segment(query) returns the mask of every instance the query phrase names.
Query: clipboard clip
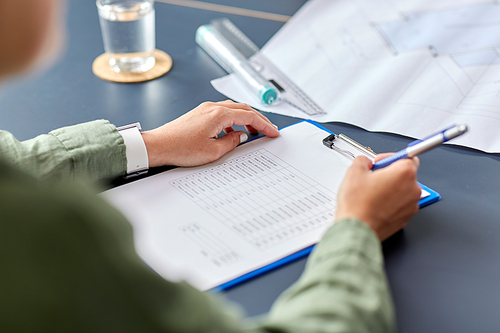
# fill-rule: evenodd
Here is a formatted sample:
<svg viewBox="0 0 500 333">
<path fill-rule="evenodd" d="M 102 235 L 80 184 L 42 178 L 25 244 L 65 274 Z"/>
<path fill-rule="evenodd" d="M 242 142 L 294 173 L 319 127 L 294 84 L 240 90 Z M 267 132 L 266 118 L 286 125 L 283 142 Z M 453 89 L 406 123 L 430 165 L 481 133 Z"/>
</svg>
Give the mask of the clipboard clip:
<svg viewBox="0 0 500 333">
<path fill-rule="evenodd" d="M 347 155 L 354 159 L 356 156 L 354 153 L 348 150 L 342 149 L 336 146 L 334 140 L 341 140 L 359 152 L 373 159 L 376 155 L 371 148 L 362 145 L 348 137 L 342 134 L 332 134 L 324 138 L 322 142 L 325 146 L 340 153 Z"/>
</svg>

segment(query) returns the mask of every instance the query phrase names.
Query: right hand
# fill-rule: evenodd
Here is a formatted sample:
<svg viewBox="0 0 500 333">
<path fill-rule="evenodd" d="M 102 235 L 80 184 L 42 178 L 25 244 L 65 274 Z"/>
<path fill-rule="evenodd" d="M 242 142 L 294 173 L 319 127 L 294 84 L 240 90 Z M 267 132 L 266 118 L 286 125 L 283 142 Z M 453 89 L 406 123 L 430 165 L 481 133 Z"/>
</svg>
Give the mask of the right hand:
<svg viewBox="0 0 500 333">
<path fill-rule="evenodd" d="M 367 158 L 362 156 L 356 158 L 353 164 L 349 169 L 340 188 L 337 201 L 336 221 L 346 218 L 357 218 L 370 226 L 382 242 L 386 239 L 404 227 L 412 216 L 420 209 L 418 203 L 421 193 L 421 189 L 417 182 L 416 176 L 419 165 L 418 158 L 400 160 L 383 169 L 371 172 L 372 162 Z M 390 154 L 377 155 L 376 161 L 390 155 Z"/>
</svg>

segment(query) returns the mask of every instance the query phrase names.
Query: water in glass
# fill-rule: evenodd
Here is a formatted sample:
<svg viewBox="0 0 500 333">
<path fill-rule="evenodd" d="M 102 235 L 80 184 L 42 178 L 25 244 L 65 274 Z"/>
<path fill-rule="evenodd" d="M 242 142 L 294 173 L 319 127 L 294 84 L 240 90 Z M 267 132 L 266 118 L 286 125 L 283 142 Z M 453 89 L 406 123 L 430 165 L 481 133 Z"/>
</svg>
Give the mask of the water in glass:
<svg viewBox="0 0 500 333">
<path fill-rule="evenodd" d="M 110 66 L 113 71 L 118 72 L 126 72 L 139 73 L 144 72 L 152 68 L 155 63 L 154 53 L 155 45 L 155 14 L 153 1 L 107 1 L 107 4 L 100 4 L 101 0 L 97 2 L 98 9 L 105 50 L 108 56 Z"/>
</svg>

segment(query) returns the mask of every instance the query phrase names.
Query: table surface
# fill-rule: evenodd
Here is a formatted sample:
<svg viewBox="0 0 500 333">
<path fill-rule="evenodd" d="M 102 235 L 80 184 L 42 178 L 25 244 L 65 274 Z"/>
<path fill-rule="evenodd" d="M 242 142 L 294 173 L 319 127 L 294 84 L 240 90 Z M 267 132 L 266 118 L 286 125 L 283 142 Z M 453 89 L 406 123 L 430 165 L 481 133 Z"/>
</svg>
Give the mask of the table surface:
<svg viewBox="0 0 500 333">
<path fill-rule="evenodd" d="M 500 154 L 488 154 L 465 148 L 444 146 L 422 155 L 418 180 L 440 193 L 444 197 L 441 201 L 423 209 L 411 220 L 408 226 L 383 244 L 387 272 L 396 307 L 399 332 L 492 332 L 500 329 L 500 181 Z M 281 22 L 174 5 L 158 1 L 156 7 L 157 47 L 172 55 L 174 66 L 166 76 L 149 82 L 137 84 L 121 84 L 102 81 L 93 75 L 91 68 L 93 60 L 104 51 L 97 14 L 93 1 L 69 0 L 67 49 L 55 66 L 46 72 L 4 84 L 0 92 L 0 122 L 3 129 L 11 131 L 18 139 L 27 139 L 59 127 L 101 118 L 108 119 L 117 126 L 140 121 L 144 129 L 151 129 L 174 119 L 205 101 L 219 101 L 227 98 L 211 88 L 210 81 L 226 73 L 195 44 L 194 37 L 197 27 L 215 18 L 228 17 L 260 47 L 285 23 Z M 298 278 L 303 270 L 306 259 L 302 259 L 225 292 L 228 298 L 241 304 L 250 316 L 267 312 L 275 298 Z M 336 133 L 343 133 L 379 152 L 398 150 L 412 140 L 397 135 L 369 132 L 348 124 L 328 123 L 326 127 Z M 306 0 L 212 0 L 212 3 L 292 16 Z M 264 114 L 280 127 L 295 123 L 297 119 L 268 113 Z"/>
</svg>

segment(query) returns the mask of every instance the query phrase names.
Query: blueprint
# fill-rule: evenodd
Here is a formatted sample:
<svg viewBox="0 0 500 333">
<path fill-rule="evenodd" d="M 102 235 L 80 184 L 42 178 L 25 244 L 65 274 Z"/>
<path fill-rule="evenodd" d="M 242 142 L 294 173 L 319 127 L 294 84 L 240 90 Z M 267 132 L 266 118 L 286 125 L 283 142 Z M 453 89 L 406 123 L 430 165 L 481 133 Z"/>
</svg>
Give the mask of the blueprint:
<svg viewBox="0 0 500 333">
<path fill-rule="evenodd" d="M 211 82 L 215 88 L 229 97 L 262 110 L 300 118 L 309 118 L 321 122 L 338 121 L 353 124 L 371 131 L 382 131 L 420 138 L 450 125 L 463 123 L 469 125 L 469 132 L 452 143 L 496 153 L 500 152 L 500 5 L 498 1 L 454 0 L 310 0 L 264 47 L 258 56 L 265 57 L 328 113 L 317 116 L 309 116 L 285 103 L 277 106 L 265 106 L 259 103 L 235 82 L 235 78 L 229 75 Z"/>
</svg>

